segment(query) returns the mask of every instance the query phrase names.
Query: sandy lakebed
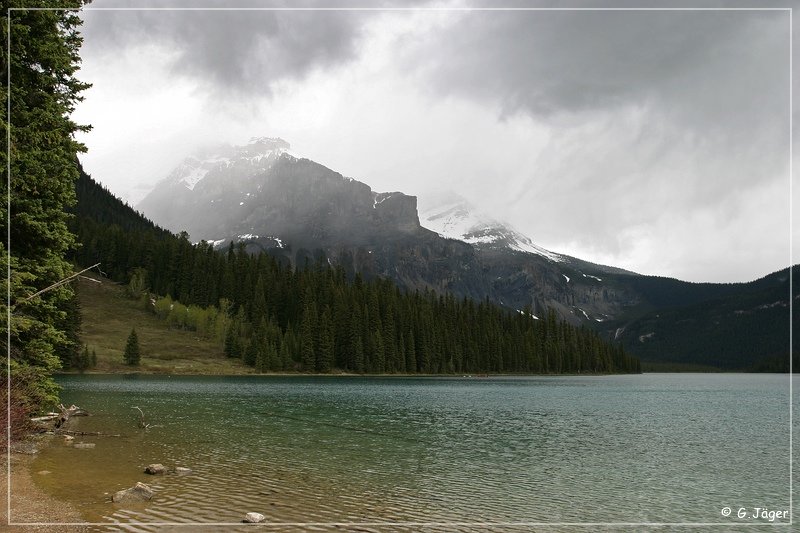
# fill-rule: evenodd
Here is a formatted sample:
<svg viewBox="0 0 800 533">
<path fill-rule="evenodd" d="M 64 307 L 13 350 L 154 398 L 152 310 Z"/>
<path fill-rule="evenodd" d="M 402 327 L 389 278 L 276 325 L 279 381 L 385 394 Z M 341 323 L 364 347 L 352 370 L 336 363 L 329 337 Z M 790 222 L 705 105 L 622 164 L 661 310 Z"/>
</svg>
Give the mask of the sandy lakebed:
<svg viewBox="0 0 800 533">
<path fill-rule="evenodd" d="M 35 456 L 27 453 L 12 452 L 6 455 L 2 468 L 3 474 L 3 482 L 0 486 L 0 522 L 7 531 L 24 532 L 32 531 L 61 532 L 79 532 L 88 531 L 88 527 L 80 525 L 58 525 L 84 521 L 79 513 L 68 504 L 45 493 L 35 484 L 34 475 L 44 475 L 32 471 L 32 466 Z M 10 467 L 11 515 L 9 518 L 8 507 L 9 469 Z M 40 446 L 50 445 L 45 441 L 36 444 Z M 43 525 L 10 525 L 11 524 L 41 524 Z"/>
</svg>

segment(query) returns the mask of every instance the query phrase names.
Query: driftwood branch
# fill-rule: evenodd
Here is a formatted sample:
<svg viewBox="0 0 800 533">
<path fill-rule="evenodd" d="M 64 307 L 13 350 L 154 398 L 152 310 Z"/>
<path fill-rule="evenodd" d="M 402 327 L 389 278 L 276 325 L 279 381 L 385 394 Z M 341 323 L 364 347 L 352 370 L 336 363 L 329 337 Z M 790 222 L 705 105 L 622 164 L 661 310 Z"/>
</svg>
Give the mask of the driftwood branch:
<svg viewBox="0 0 800 533">
<path fill-rule="evenodd" d="M 89 416 L 89 412 L 73 404 L 67 409 L 63 404 L 59 404 L 58 408 L 62 413 L 60 415 L 56 415 L 55 424 L 55 428 L 57 429 L 61 428 L 66 425 L 69 420 L 72 416 Z"/>
<path fill-rule="evenodd" d="M 77 431 L 59 430 L 58 433 L 77 436 L 93 436 L 116 437 L 122 437 L 122 434 L 108 434 L 100 432 L 87 432 Z"/>
<path fill-rule="evenodd" d="M 147 429 L 151 427 L 151 425 L 146 423 L 145 418 L 145 416 L 143 412 L 138 406 L 130 407 L 139 411 L 140 415 L 140 419 L 138 425 L 138 427 L 145 429 Z"/>
<path fill-rule="evenodd" d="M 12 309 L 17 305 L 28 302 L 34 298 L 48 291 L 65 284 L 70 282 L 79 277 L 83 277 L 80 275 L 98 266 L 102 263 L 96 263 L 90 267 L 86 268 L 63 279 L 27 297 L 13 305 Z"/>
</svg>

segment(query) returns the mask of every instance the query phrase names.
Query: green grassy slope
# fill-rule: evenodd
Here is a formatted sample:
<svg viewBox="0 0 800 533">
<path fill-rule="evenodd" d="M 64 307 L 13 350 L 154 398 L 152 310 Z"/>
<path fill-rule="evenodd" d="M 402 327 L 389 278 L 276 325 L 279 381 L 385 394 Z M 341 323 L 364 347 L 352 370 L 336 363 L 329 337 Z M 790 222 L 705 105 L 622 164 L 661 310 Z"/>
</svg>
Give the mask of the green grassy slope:
<svg viewBox="0 0 800 533">
<path fill-rule="evenodd" d="M 93 372 L 134 372 L 177 374 L 244 374 L 253 373 L 253 369 L 243 364 L 241 360 L 228 358 L 223 354 L 221 345 L 197 337 L 194 332 L 169 328 L 154 315 L 145 311 L 140 303 L 127 297 L 123 286 L 104 278 L 94 277 L 102 282 L 96 283 L 81 279 L 76 284 L 82 313 L 82 342 L 96 351 L 98 363 Z M 123 353 L 128 336 L 132 327 L 136 328 L 142 355 L 141 364 L 137 366 L 127 366 L 123 360 Z"/>
</svg>

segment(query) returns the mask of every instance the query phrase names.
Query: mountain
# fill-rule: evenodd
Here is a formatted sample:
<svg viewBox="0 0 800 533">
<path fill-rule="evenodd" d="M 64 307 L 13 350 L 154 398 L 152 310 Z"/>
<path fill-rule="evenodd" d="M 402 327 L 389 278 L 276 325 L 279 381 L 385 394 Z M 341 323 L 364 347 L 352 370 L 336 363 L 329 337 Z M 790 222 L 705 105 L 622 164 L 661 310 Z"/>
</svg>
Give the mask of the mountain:
<svg viewBox="0 0 800 533">
<path fill-rule="evenodd" d="M 611 266 L 600 265 L 544 249 L 506 223 L 486 215 L 455 194 L 429 200 L 418 215 L 417 198 L 400 192 L 376 192 L 365 184 L 291 152 L 288 142 L 278 138 L 254 138 L 245 146 L 223 146 L 189 157 L 145 196 L 138 208 L 155 222 L 175 232 L 187 231 L 193 241 L 205 240 L 220 248 L 231 242 L 244 242 L 250 252 L 264 251 L 299 268 L 321 256 L 342 267 L 350 277 L 357 272 L 367 279 L 378 277 L 391 279 L 400 287 L 410 291 L 429 289 L 479 301 L 485 300 L 541 318 L 551 309 L 567 322 L 592 328 L 626 345 L 633 354 L 641 353 L 646 360 L 687 364 L 693 361 L 721 368 L 746 368 L 764 357 L 773 357 L 779 348 L 765 347 L 763 352 L 747 353 L 742 343 L 735 347 L 734 336 L 713 337 L 727 347 L 721 356 L 709 357 L 689 350 L 690 339 L 682 343 L 660 342 L 682 331 L 681 313 L 698 322 L 719 320 L 706 313 L 714 301 L 725 301 L 734 306 L 742 298 L 772 298 L 771 292 L 754 297 L 751 284 L 690 283 L 673 279 L 641 275 Z M 760 313 L 725 316 L 723 322 L 736 317 L 762 324 Z M 747 307 L 744 302 L 736 310 L 745 310 L 776 301 L 760 300 Z M 770 336 L 781 336 L 777 326 Z M 675 316 L 671 323 L 662 317 Z M 788 301 L 788 282 L 784 290 Z"/>
<path fill-rule="evenodd" d="M 797 313 L 790 315 L 789 268 L 748 283 L 726 284 L 715 287 L 711 284 L 695 288 L 694 294 L 676 298 L 675 291 L 670 291 L 668 304 L 627 321 L 619 321 L 611 325 L 618 326 L 614 336 L 631 353 L 635 353 L 645 364 L 655 368 L 689 368 L 695 364 L 711 368 L 728 368 L 741 370 L 788 371 L 790 345 L 789 324 L 796 339 L 800 324 Z M 793 287 L 799 287 L 800 274 L 796 266 L 792 273 Z M 800 296 L 795 288 L 794 301 L 796 305 Z M 690 287 L 683 287 L 684 292 L 692 292 Z"/>
<path fill-rule="evenodd" d="M 139 209 L 152 216 L 155 221 L 174 231 L 187 231 L 193 240 L 214 242 L 247 239 L 281 247 L 281 242 L 290 241 L 294 247 L 322 247 L 345 243 L 363 245 L 416 233 L 420 230 L 416 209 L 416 198 L 395 192 L 377 193 L 361 182 L 345 178 L 325 167 L 307 159 L 298 158 L 289 152 L 289 144 L 281 139 L 269 138 L 255 138 L 245 146 L 225 146 L 188 158 L 139 203 Z"/>
<path fill-rule="evenodd" d="M 527 308 L 536 316 L 543 315 L 551 308 L 574 325 L 590 320 L 602 321 L 620 314 L 625 307 L 638 304 L 638 296 L 619 286 L 603 284 L 602 275 L 625 272 L 547 251 L 509 226 L 480 214 L 459 197 L 424 212 L 425 225 L 420 224 L 416 198 L 400 192 L 376 192 L 365 184 L 342 175 L 315 162 L 293 155 L 287 142 L 278 138 L 254 138 L 246 146 L 223 146 L 187 158 L 138 204 L 139 209 L 159 224 L 175 232 L 187 231 L 194 241 L 206 240 L 221 248 L 229 242 L 245 241 L 251 251 L 263 250 L 301 266 L 319 250 L 351 274 L 358 272 L 367 277 L 388 277 L 410 291 L 427 288 L 480 300 L 487 299 L 518 311 Z"/>
<path fill-rule="evenodd" d="M 619 345 L 602 340 L 597 332 L 559 322 L 551 312 L 545 320 L 536 320 L 487 304 L 429 291 L 411 293 L 400 290 L 392 280 L 379 277 L 367 280 L 355 276 L 349 280 L 342 267 L 328 268 L 320 256 L 310 268 L 293 269 L 266 254 L 249 254 L 243 241 L 222 253 L 205 241 L 192 246 L 186 233 L 177 236 L 154 225 L 81 172 L 76 188 L 78 201 L 70 223 L 79 243 L 69 260 L 80 265 L 99 264 L 109 278 L 127 286 L 126 293 L 137 301 L 132 308 L 149 311 L 169 327 L 191 331 L 193 338 L 212 342 L 229 357 L 236 358 L 260 371 L 407 373 L 477 373 L 496 372 L 579 373 L 640 372 L 639 362 L 625 354 Z M 152 354 L 156 359 L 175 358 L 173 353 Z M 121 303 L 107 302 L 108 310 Z M 162 341 L 170 336 L 156 332 Z"/>
</svg>

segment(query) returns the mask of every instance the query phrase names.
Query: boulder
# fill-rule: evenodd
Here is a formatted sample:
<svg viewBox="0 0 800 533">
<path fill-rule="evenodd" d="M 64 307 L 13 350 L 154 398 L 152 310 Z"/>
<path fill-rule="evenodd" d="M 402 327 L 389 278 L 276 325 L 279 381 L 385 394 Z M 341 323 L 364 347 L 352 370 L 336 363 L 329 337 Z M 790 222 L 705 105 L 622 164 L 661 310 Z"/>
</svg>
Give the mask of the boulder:
<svg viewBox="0 0 800 533">
<path fill-rule="evenodd" d="M 184 475 L 189 474 L 193 471 L 189 468 L 183 467 L 175 467 L 175 473 L 179 475 Z"/>
<path fill-rule="evenodd" d="M 145 469 L 145 473 L 153 475 L 166 473 L 166 468 L 161 464 L 149 464 Z"/>
<path fill-rule="evenodd" d="M 152 498 L 153 492 L 149 486 L 141 482 L 137 482 L 134 487 L 116 492 L 112 498 L 113 502 L 118 503 L 149 501 Z"/>
<path fill-rule="evenodd" d="M 267 518 L 262 514 L 254 512 L 250 512 L 245 515 L 243 522 L 248 523 L 258 523 L 262 522 Z"/>
</svg>

